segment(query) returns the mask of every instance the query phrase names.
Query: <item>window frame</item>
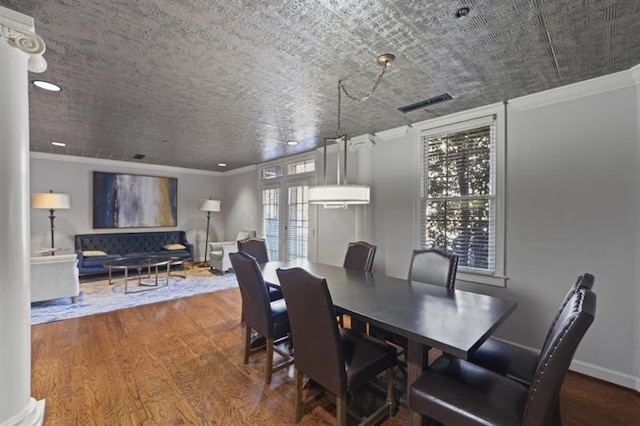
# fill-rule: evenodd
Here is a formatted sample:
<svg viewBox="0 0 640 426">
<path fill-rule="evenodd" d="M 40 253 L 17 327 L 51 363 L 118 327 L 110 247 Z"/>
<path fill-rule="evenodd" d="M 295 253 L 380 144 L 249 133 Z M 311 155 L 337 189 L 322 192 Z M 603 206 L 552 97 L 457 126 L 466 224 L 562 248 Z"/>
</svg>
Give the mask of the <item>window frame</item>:
<svg viewBox="0 0 640 426">
<path fill-rule="evenodd" d="M 494 229 L 495 245 L 493 254 L 495 259 L 495 270 L 491 272 L 459 266 L 456 280 L 502 287 L 506 287 L 505 264 L 505 204 L 506 118 L 506 105 L 501 102 L 413 124 L 415 141 L 416 199 L 414 222 L 414 248 L 422 248 L 421 235 L 423 231 L 421 222 L 423 190 L 427 192 L 428 188 L 423 188 L 422 182 L 424 169 L 423 170 L 422 141 L 423 137 L 449 132 L 463 131 L 469 128 L 469 124 L 491 116 L 495 117 L 496 134 L 495 161 L 495 172 L 493 177 L 495 184 L 495 220 Z"/>
</svg>

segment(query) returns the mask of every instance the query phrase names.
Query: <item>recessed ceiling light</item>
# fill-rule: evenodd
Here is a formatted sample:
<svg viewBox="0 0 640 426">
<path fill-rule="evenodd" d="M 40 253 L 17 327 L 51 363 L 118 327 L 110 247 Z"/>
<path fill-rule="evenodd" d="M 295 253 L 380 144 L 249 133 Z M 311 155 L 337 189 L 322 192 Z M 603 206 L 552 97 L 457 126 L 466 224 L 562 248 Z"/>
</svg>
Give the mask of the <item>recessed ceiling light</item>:
<svg viewBox="0 0 640 426">
<path fill-rule="evenodd" d="M 38 80 L 33 80 L 32 83 L 35 86 L 42 89 L 49 91 L 57 92 L 61 91 L 61 87 L 55 84 L 46 81 Z"/>
<path fill-rule="evenodd" d="M 299 142 L 295 140 L 294 140 L 290 140 L 286 142 L 288 144 L 286 145 L 295 146 L 299 144 Z"/>
<path fill-rule="evenodd" d="M 61 142 L 54 141 L 50 143 L 55 146 L 66 147 L 66 144 Z"/>
<path fill-rule="evenodd" d="M 221 167 L 226 167 L 227 165 L 227 163 L 218 163 L 218 166 Z"/>
</svg>

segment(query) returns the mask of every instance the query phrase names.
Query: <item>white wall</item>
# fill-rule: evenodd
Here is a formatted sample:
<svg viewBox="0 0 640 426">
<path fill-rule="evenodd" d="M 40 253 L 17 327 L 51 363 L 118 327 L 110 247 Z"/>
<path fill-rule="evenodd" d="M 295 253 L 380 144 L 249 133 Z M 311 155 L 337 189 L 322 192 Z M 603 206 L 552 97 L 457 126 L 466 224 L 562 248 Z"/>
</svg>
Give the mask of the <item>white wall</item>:
<svg viewBox="0 0 640 426">
<path fill-rule="evenodd" d="M 616 75 L 611 90 L 602 90 L 603 81 L 554 90 L 552 95 L 544 94 L 510 102 L 507 109 L 506 214 L 506 273 L 509 278 L 506 288 L 459 282 L 457 288 L 517 300 L 518 308 L 498 331 L 498 336 L 527 347 L 540 348 L 550 322 L 561 300 L 576 276 L 588 271 L 596 276 L 595 291 L 598 297 L 596 320 L 578 349 L 573 369 L 629 387 L 636 387 L 638 356 L 636 352 L 638 329 L 636 314 L 638 307 L 638 275 L 636 268 L 640 192 L 638 166 L 638 98 L 631 77 Z M 415 245 L 416 152 L 414 131 L 409 130 L 405 136 L 382 137 L 374 149 L 374 242 L 378 247 L 375 269 L 393 276 L 406 277 L 411 251 Z M 599 93 L 587 94 L 591 89 Z"/>
<path fill-rule="evenodd" d="M 204 258 L 203 252 L 206 228 L 206 213 L 199 210 L 200 200 L 211 197 L 218 200 L 222 197 L 220 173 L 144 164 L 47 154 L 31 153 L 30 170 L 30 180 L 31 192 L 45 192 L 52 191 L 70 194 L 70 210 L 59 210 L 55 212 L 55 241 L 56 247 L 74 250 L 74 234 L 114 232 L 133 232 L 175 230 L 186 230 L 188 241 L 196 245 L 196 257 Z M 92 229 L 93 171 L 140 174 L 145 175 L 175 177 L 178 182 L 178 200 L 177 227 L 169 228 Z M 42 247 L 50 247 L 50 237 L 48 211 L 31 209 L 31 245 L 32 251 Z M 212 213 L 210 227 L 210 240 L 223 235 L 223 218 L 217 213 Z"/>
<path fill-rule="evenodd" d="M 222 191 L 223 191 L 221 208 L 224 220 L 224 235 L 222 241 L 234 241 L 239 230 L 257 230 L 258 210 L 257 169 L 254 167 L 249 167 L 240 171 L 234 171 L 226 173 L 223 178 Z"/>
</svg>

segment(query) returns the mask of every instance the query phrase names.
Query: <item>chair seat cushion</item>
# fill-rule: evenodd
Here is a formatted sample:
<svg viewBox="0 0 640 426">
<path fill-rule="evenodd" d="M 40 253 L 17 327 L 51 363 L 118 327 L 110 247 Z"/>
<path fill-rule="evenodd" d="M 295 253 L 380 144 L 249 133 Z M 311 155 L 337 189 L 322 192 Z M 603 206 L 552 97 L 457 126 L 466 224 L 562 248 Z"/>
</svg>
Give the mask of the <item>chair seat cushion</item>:
<svg viewBox="0 0 640 426">
<path fill-rule="evenodd" d="M 395 349 L 384 342 L 362 333 L 349 329 L 341 328 L 340 332 L 347 376 L 347 391 L 352 391 L 360 387 L 372 377 L 389 368 L 395 366 L 397 361 Z"/>
<path fill-rule="evenodd" d="M 286 336 L 290 331 L 290 327 L 286 303 L 284 299 L 280 297 L 280 299 L 273 301 L 270 303 L 272 314 L 273 322 L 274 326 L 273 337 L 275 339 Z"/>
<path fill-rule="evenodd" d="M 449 355 L 444 355 L 436 360 L 411 386 L 409 401 L 410 408 L 442 423 L 461 425 L 471 424 L 520 425 L 528 391 L 527 387 L 506 377 L 474 364 Z"/>
<path fill-rule="evenodd" d="M 273 301 L 278 300 L 283 298 L 283 294 L 281 289 L 279 286 L 266 282 L 267 287 L 269 294 L 270 300 Z"/>
<path fill-rule="evenodd" d="M 469 361 L 473 363 L 518 381 L 528 386 L 534 376 L 539 358 L 539 354 L 535 352 L 509 344 L 505 342 L 491 338 L 489 338 L 469 357 Z"/>
<path fill-rule="evenodd" d="M 217 251 L 211 251 L 210 254 L 211 256 L 222 257 L 223 255 L 223 251 L 219 251 L 215 250 Z"/>
</svg>

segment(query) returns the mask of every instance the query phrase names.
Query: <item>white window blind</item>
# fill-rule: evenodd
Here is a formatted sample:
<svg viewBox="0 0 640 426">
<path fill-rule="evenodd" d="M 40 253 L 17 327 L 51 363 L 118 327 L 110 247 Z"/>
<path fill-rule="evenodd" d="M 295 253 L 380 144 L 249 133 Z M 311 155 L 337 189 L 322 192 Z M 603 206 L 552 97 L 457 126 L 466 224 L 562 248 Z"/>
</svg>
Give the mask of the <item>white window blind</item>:
<svg viewBox="0 0 640 426">
<path fill-rule="evenodd" d="M 483 273 L 494 273 L 496 268 L 496 122 L 495 115 L 431 130 L 421 134 L 422 169 L 421 188 L 421 246 L 439 248 L 456 254 L 459 258 L 458 266 L 462 269 L 467 268 Z"/>
<path fill-rule="evenodd" d="M 308 256 L 308 238 L 309 220 L 308 185 L 302 186 L 293 186 L 288 188 L 288 221 L 286 225 L 286 242 L 287 246 L 286 255 L 286 260 L 301 259 L 306 259 Z"/>
<path fill-rule="evenodd" d="M 266 241 L 269 253 L 269 260 L 278 260 L 279 236 L 279 212 L 280 188 L 269 188 L 262 190 L 262 208 L 263 228 L 264 237 Z"/>
</svg>

